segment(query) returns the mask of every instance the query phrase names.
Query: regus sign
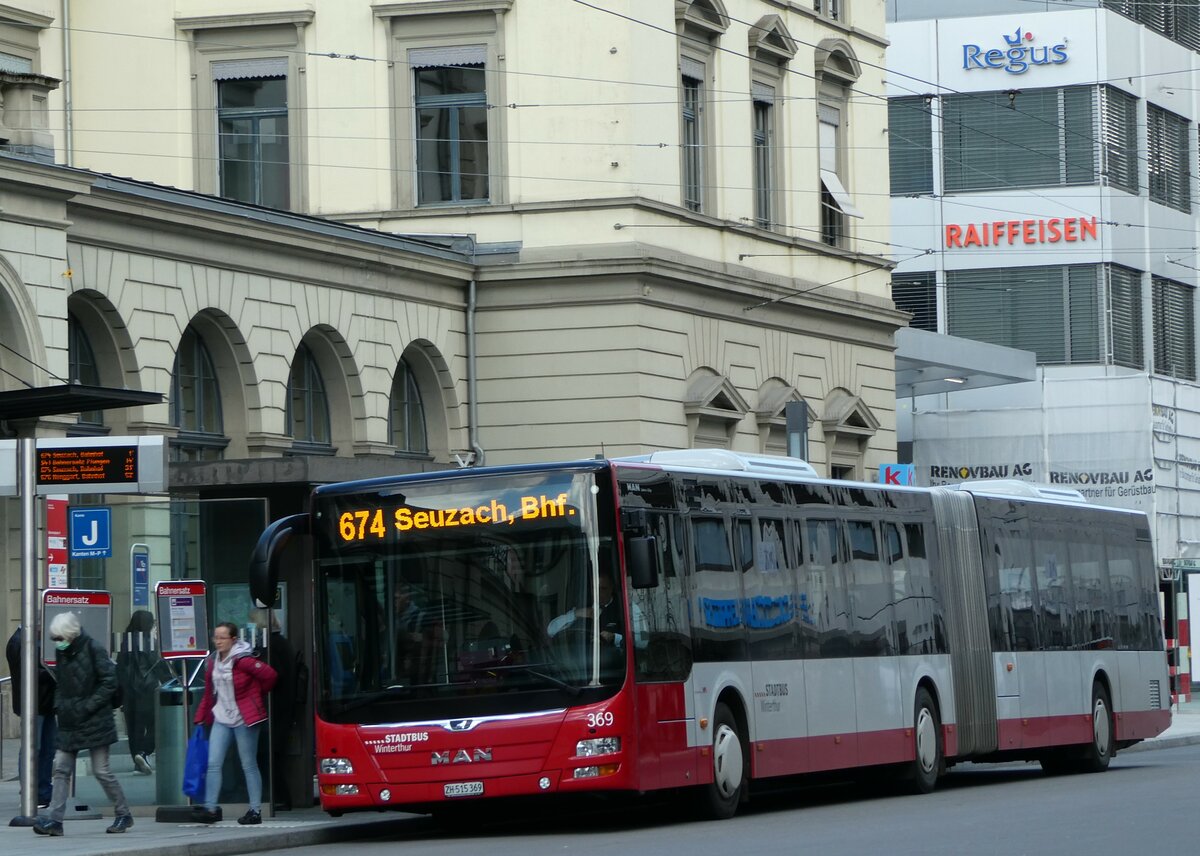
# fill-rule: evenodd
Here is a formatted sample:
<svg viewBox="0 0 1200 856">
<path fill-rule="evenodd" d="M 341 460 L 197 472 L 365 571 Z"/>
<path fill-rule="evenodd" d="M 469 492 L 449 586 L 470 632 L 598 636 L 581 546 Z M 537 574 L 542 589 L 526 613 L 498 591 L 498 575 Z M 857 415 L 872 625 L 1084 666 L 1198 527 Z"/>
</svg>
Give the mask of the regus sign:
<svg viewBox="0 0 1200 856">
<path fill-rule="evenodd" d="M 985 49 L 978 44 L 963 44 L 963 69 L 1002 69 L 1011 74 L 1022 74 L 1032 65 L 1058 65 L 1067 62 L 1068 58 L 1066 43 L 1033 46 L 1034 34 L 1019 27 L 1012 34 L 1002 35 L 1006 47 Z"/>
</svg>

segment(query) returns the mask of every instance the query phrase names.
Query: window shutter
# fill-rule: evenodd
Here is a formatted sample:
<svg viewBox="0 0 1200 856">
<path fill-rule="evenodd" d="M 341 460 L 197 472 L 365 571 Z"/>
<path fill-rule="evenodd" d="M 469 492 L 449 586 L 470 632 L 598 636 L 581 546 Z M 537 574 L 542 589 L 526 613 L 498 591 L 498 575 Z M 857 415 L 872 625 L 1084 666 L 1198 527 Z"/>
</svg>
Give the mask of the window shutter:
<svg viewBox="0 0 1200 856">
<path fill-rule="evenodd" d="M 888 141 L 890 165 L 890 191 L 892 195 L 924 194 L 933 192 L 932 137 L 932 113 L 922 97 L 890 99 L 888 103 Z"/>
<path fill-rule="evenodd" d="M 680 58 L 680 70 L 682 77 L 688 78 L 702 82 L 705 82 L 705 68 L 704 64 L 694 59 L 685 56 Z"/>
<path fill-rule="evenodd" d="M 486 65 L 487 46 L 483 45 L 468 45 L 431 48 L 412 49 L 408 51 L 409 66 L 413 69 L 432 67 L 463 66 L 477 66 Z"/>
<path fill-rule="evenodd" d="M 288 61 L 286 57 L 266 58 L 212 62 L 211 67 L 212 77 L 214 81 L 242 79 L 257 79 L 287 77 Z"/>
<path fill-rule="evenodd" d="M 1135 194 L 1139 191 L 1138 170 L 1137 98 L 1111 86 L 1105 86 L 1101 88 L 1103 120 L 1104 168 L 1110 185 Z"/>
<path fill-rule="evenodd" d="M 911 313 L 910 327 L 936 333 L 938 328 L 937 319 L 937 304 L 936 273 L 932 271 L 892 274 L 892 298 L 898 309 Z"/>
<path fill-rule="evenodd" d="M 1068 362 L 1072 364 L 1100 362 L 1100 303 L 1097 277 L 1100 267 L 1093 265 L 1079 265 L 1066 268 L 1067 287 L 1069 354 Z"/>
<path fill-rule="evenodd" d="M 943 100 L 944 169 L 946 191 L 958 191 L 1087 184 L 1095 181 L 1093 86 L 1020 91 L 1011 102 L 1008 94 L 1000 92 L 945 96 Z"/>
<path fill-rule="evenodd" d="M 1152 277 L 1154 325 L 1154 372 L 1187 380 L 1196 380 L 1195 360 L 1194 288 L 1160 277 Z"/>
<path fill-rule="evenodd" d="M 1107 265 L 1110 328 L 1109 333 L 1111 344 L 1112 363 L 1139 369 L 1144 367 L 1142 318 L 1141 275 L 1131 269 L 1116 265 Z"/>
<path fill-rule="evenodd" d="M 6 73 L 27 74 L 32 73 L 32 60 L 4 52 L 0 52 L 0 72 Z"/>
<path fill-rule="evenodd" d="M 1063 364 L 1070 361 L 1067 324 L 1077 317 L 1079 326 L 1074 332 L 1085 345 L 1098 339 L 1098 309 L 1093 298 L 1087 297 L 1088 288 L 1095 288 L 1095 274 L 1082 270 L 1074 274 L 1078 296 L 1074 305 L 1071 300 L 1072 270 L 1061 266 L 956 271 L 948 272 L 946 293 L 948 334 L 1033 351 L 1039 364 Z"/>
<path fill-rule="evenodd" d="M 1149 174 L 1149 195 L 1152 200 L 1184 212 L 1190 212 L 1189 126 L 1187 119 L 1153 104 L 1147 104 L 1147 158 Z"/>
</svg>

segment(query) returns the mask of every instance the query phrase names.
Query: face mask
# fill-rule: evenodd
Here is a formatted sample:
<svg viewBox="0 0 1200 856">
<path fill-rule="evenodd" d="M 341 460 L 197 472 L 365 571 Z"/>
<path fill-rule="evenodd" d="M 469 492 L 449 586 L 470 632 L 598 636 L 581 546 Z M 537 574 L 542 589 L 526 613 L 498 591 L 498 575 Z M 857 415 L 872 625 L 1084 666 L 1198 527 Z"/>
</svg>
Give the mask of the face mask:
<svg viewBox="0 0 1200 856">
<path fill-rule="evenodd" d="M 56 649 L 62 651 L 66 650 L 71 644 L 69 641 L 64 640 L 55 643 Z"/>
</svg>

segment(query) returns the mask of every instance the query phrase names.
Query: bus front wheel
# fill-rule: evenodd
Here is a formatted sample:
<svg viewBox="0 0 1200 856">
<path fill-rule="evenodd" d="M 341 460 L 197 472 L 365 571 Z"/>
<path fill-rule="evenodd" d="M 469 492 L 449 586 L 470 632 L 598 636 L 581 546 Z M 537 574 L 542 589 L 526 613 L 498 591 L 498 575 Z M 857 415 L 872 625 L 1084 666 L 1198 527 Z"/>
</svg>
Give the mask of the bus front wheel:
<svg viewBox="0 0 1200 856">
<path fill-rule="evenodd" d="M 714 712 L 712 753 L 713 771 L 713 782 L 706 787 L 705 814 L 712 819 L 727 819 L 735 814 L 745 791 L 747 779 L 745 744 L 739 732 L 737 721 L 728 706 L 723 703 L 718 703 Z"/>
<path fill-rule="evenodd" d="M 944 762 L 941 724 L 937 708 L 928 690 L 922 686 L 916 693 L 914 709 L 914 741 L 915 757 L 910 766 L 906 778 L 909 787 L 914 793 L 927 794 L 932 792 L 943 769 Z"/>
</svg>

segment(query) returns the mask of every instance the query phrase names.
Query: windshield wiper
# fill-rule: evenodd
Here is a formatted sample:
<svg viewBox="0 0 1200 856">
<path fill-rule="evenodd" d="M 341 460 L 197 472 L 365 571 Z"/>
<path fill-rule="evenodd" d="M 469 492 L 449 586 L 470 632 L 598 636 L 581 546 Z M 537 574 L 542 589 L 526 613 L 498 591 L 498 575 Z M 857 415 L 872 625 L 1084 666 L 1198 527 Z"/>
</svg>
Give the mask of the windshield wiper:
<svg viewBox="0 0 1200 856">
<path fill-rule="evenodd" d="M 554 676 L 538 670 L 529 665 L 513 664 L 512 665 L 498 666 L 486 668 L 484 671 L 491 673 L 503 671 L 517 671 L 543 680 L 576 696 L 581 692 L 581 688 L 575 685 L 570 684 Z"/>
</svg>

